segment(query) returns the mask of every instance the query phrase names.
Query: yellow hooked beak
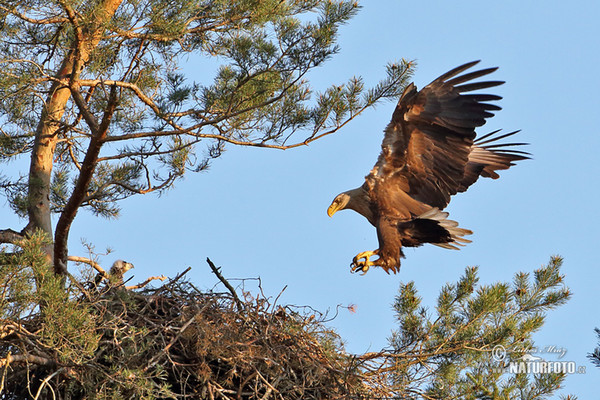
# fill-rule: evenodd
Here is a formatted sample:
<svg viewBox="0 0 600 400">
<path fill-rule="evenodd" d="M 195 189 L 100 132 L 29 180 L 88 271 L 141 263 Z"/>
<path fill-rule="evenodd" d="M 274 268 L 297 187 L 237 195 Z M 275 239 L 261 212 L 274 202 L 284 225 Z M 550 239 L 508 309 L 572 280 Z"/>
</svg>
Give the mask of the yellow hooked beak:
<svg viewBox="0 0 600 400">
<path fill-rule="evenodd" d="M 327 210 L 327 213 L 329 217 L 332 217 L 340 208 L 340 204 L 337 202 L 333 202 L 329 207 Z"/>
</svg>

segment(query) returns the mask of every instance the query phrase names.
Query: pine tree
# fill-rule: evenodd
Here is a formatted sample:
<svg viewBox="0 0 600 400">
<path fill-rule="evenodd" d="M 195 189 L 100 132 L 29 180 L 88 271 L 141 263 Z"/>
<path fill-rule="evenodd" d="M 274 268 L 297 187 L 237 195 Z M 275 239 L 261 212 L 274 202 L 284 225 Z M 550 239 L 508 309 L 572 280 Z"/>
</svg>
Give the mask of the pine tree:
<svg viewBox="0 0 600 400">
<path fill-rule="evenodd" d="M 0 176 L 0 186 L 14 211 L 29 221 L 23 230 L 0 229 L 0 243 L 14 243 L 39 229 L 54 242 L 44 249 L 56 273 L 65 275 L 68 258 L 68 234 L 79 208 L 85 208 L 102 217 L 117 217 L 120 201 L 132 195 L 166 191 L 187 171 L 201 171 L 229 145 L 284 149 L 302 146 L 336 131 L 380 99 L 397 96 L 411 72 L 410 63 L 389 64 L 386 78 L 372 89 L 366 89 L 359 77 L 314 94 L 306 75 L 338 52 L 336 43 L 339 27 L 349 21 L 360 7 L 356 1 L 304 0 L 67 0 L 0 0 L 0 99 L 0 161 L 29 157 L 29 171 L 16 176 Z M 204 74 L 200 82 L 192 82 L 179 70 L 184 63 L 195 65 Z M 52 226 L 51 214 L 58 214 L 56 226 Z"/>
<path fill-rule="evenodd" d="M 560 272 L 562 261 L 561 257 L 552 257 L 548 264 L 534 271 L 533 277 L 528 273 L 517 273 L 512 283 L 497 283 L 490 285 L 480 285 L 476 267 L 469 267 L 459 280 L 442 288 L 433 313 L 425 307 L 414 282 L 401 284 L 394 306 L 399 327 L 390 338 L 390 350 L 361 355 L 367 369 L 386 378 L 384 382 L 392 385 L 396 397 L 404 399 L 544 399 L 552 395 L 560 386 L 566 375 L 562 373 L 537 373 L 509 368 L 512 363 L 520 364 L 525 356 L 535 346 L 531 335 L 542 327 L 547 312 L 565 303 L 571 295 Z"/>
</svg>

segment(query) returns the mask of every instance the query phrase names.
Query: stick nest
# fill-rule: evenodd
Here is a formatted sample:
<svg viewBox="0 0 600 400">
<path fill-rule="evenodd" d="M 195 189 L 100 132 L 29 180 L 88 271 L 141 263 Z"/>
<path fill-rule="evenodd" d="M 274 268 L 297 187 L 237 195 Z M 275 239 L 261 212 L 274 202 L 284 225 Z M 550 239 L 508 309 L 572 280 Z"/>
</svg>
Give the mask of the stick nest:
<svg viewBox="0 0 600 400">
<path fill-rule="evenodd" d="M 157 288 L 130 290 L 114 286 L 103 290 L 89 290 L 80 285 L 80 295 L 69 300 L 77 311 L 71 316 L 55 304 L 18 321 L 3 321 L 0 333 L 0 371 L 3 375 L 0 399 L 50 398 L 63 399 L 89 398 L 104 399 L 136 398 L 235 399 L 322 399 L 382 397 L 385 393 L 383 384 L 362 371 L 357 358 L 345 352 L 338 336 L 324 325 L 321 315 L 310 309 L 276 305 L 263 295 L 242 294 L 241 299 L 235 291 L 222 293 L 200 291 L 180 276 Z"/>
</svg>

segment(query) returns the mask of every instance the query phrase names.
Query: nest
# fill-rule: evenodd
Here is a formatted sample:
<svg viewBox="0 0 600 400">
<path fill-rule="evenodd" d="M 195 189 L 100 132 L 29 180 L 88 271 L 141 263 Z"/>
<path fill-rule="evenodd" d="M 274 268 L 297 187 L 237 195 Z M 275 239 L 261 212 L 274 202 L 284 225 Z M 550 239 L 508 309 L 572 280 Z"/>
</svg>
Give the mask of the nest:
<svg viewBox="0 0 600 400">
<path fill-rule="evenodd" d="M 128 290 L 123 287 L 110 287 L 102 291 L 86 291 L 70 302 L 76 302 L 80 314 L 87 314 L 75 331 L 62 327 L 63 338 L 48 342 L 49 323 L 40 312 L 22 321 L 4 322 L 0 332 L 0 366 L 3 374 L 0 399 L 53 398 L 59 399 L 96 398 L 278 399 L 380 398 L 386 395 L 384 384 L 362 370 L 357 358 L 345 352 L 338 336 L 324 325 L 321 315 L 309 309 L 275 305 L 265 296 L 243 292 L 241 298 L 209 262 L 230 291 L 223 293 L 200 291 L 180 276 L 159 287 Z"/>
</svg>

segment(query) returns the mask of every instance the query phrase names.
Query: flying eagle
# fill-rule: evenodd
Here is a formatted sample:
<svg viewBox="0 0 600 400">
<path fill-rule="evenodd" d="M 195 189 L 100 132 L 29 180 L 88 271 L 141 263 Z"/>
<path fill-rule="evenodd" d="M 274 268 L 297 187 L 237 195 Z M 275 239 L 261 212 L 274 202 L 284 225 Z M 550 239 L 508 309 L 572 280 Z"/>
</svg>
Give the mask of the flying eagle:
<svg viewBox="0 0 600 400">
<path fill-rule="evenodd" d="M 498 179 L 497 171 L 507 169 L 519 160 L 528 159 L 528 153 L 513 149 L 526 143 L 497 143 L 502 139 L 512 136 L 519 131 L 503 134 L 495 131 L 476 139 L 475 128 L 482 126 L 500 107 L 489 102 L 500 100 L 501 96 L 468 92 L 502 85 L 503 81 L 471 81 L 494 72 L 498 68 L 489 68 L 461 74 L 479 62 L 474 61 L 450 70 L 419 91 L 412 82 L 406 87 L 384 132 L 381 153 L 374 167 L 360 187 L 339 194 L 326 211 L 330 217 L 339 210 L 351 209 L 364 216 L 377 230 L 379 249 L 360 253 L 352 260 L 352 271 L 366 272 L 370 266 L 380 266 L 387 272 L 399 272 L 402 247 L 417 247 L 427 243 L 455 250 L 469 241 L 463 237 L 473 232 L 459 227 L 457 222 L 447 219 L 448 213 L 442 211 L 455 193 L 466 191 L 480 176 Z"/>
</svg>

